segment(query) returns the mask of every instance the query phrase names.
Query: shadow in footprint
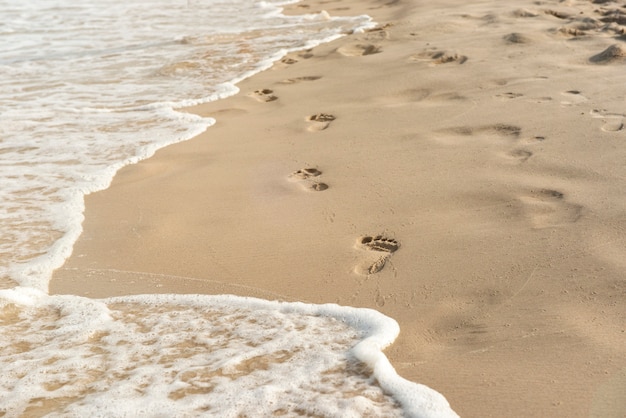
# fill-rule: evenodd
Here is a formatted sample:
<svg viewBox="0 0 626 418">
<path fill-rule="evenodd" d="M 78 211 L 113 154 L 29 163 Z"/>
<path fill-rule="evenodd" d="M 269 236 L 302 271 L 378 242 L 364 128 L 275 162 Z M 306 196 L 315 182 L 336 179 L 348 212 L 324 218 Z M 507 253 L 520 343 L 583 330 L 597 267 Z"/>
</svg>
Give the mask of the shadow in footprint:
<svg viewBox="0 0 626 418">
<path fill-rule="evenodd" d="M 338 53 L 344 56 L 351 57 L 372 55 L 381 52 L 380 48 L 376 45 L 365 43 L 354 43 L 350 44 L 347 44 L 340 47 L 337 50 Z"/>
<path fill-rule="evenodd" d="M 322 174 L 318 169 L 314 168 L 305 168 L 296 171 L 290 175 L 290 178 L 295 179 L 300 179 L 302 180 L 307 179 L 312 177 L 316 177 Z"/>
<path fill-rule="evenodd" d="M 293 84 L 298 83 L 304 81 L 313 81 L 318 80 L 323 77 L 319 76 L 304 76 L 302 77 L 289 78 L 278 82 L 281 84 Z"/>
<path fill-rule="evenodd" d="M 281 63 L 288 66 L 291 65 L 296 64 L 299 60 L 300 59 L 308 59 L 313 57 L 314 56 L 311 52 L 311 48 L 302 52 L 295 54 L 290 54 L 284 57 L 280 60 Z"/>
<path fill-rule="evenodd" d="M 526 150 L 520 149 L 516 149 L 512 151 L 510 151 L 507 155 L 508 157 L 512 159 L 520 162 L 524 162 L 528 160 L 533 154 L 532 152 Z"/>
<path fill-rule="evenodd" d="M 593 118 L 598 119 L 602 119 L 604 124 L 601 128 L 602 131 L 607 132 L 616 132 L 620 131 L 624 129 L 624 118 L 626 117 L 624 114 L 607 112 L 606 110 L 593 109 L 590 113 Z"/>
<path fill-rule="evenodd" d="M 451 63 L 464 64 L 468 60 L 467 56 L 440 50 L 429 50 L 424 52 L 413 55 L 409 57 L 409 61 L 424 61 L 429 62 L 433 65 L 437 65 Z"/>
<path fill-rule="evenodd" d="M 313 132 L 316 131 L 320 131 L 326 129 L 330 124 L 330 123 L 336 119 L 336 117 L 330 114 L 320 113 L 318 114 L 312 115 L 306 118 L 307 121 L 310 122 L 308 130 Z"/>
<path fill-rule="evenodd" d="M 278 99 L 278 97 L 274 95 L 272 90 L 268 89 L 260 89 L 248 94 L 248 96 L 253 98 L 261 102 L 268 102 L 273 101 Z"/>
<path fill-rule="evenodd" d="M 504 99 L 516 99 L 524 96 L 522 95 L 524 94 L 512 92 L 506 92 L 504 93 L 495 95 L 495 97 L 501 98 Z"/>
<path fill-rule="evenodd" d="M 581 91 L 577 90 L 571 90 L 560 93 L 568 100 L 561 101 L 561 105 L 566 106 L 570 106 L 582 103 L 588 101 L 588 98 L 583 95 Z"/>
<path fill-rule="evenodd" d="M 304 168 L 296 171 L 289 175 L 289 180 L 299 182 L 302 187 L 306 190 L 313 191 L 323 191 L 328 189 L 330 187 L 325 183 L 319 182 L 312 179 L 319 176 L 323 173 L 321 171 L 315 168 Z"/>
<path fill-rule="evenodd" d="M 536 229 L 559 226 L 575 222 L 579 219 L 582 213 L 582 206 L 568 202 L 563 193 L 552 189 L 542 189 L 538 190 L 534 190 L 524 196 L 518 198 L 523 203 L 525 212 L 531 222 Z"/>
<path fill-rule="evenodd" d="M 468 139 L 482 140 L 486 140 L 499 142 L 503 140 L 514 140 L 518 139 L 521 133 L 521 128 L 513 125 L 503 124 L 492 124 L 494 125 L 470 126 L 459 126 L 442 129 L 437 131 L 440 135 L 435 137 L 440 143 L 455 145 L 467 143 Z"/>
<path fill-rule="evenodd" d="M 355 266 L 355 272 L 362 275 L 375 274 L 382 270 L 393 253 L 399 249 L 400 245 L 395 239 L 387 238 L 381 235 L 373 237 L 371 236 L 366 236 L 362 237 L 357 240 L 357 248 L 365 251 L 365 255 L 363 261 Z"/>
<path fill-rule="evenodd" d="M 531 137 L 525 138 L 520 141 L 520 143 L 527 145 L 531 145 L 536 144 L 542 142 L 546 139 L 544 136 L 535 136 Z"/>
</svg>

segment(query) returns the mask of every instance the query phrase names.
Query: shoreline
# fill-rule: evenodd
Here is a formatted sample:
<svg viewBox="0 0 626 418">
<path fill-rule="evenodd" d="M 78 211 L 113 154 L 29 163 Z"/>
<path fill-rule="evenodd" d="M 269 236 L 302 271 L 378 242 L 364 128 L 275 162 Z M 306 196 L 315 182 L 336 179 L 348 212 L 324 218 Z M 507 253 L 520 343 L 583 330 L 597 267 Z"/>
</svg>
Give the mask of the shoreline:
<svg viewBox="0 0 626 418">
<path fill-rule="evenodd" d="M 622 297 L 625 247 L 621 219 L 624 150 L 620 116 L 619 61 L 596 65 L 588 60 L 615 42 L 608 32 L 589 28 L 585 39 L 573 40 L 558 29 L 574 25 L 578 16 L 598 18 L 590 2 L 576 2 L 567 7 L 527 5 L 523 9 L 486 2 L 468 6 L 457 0 L 431 6 L 395 3 L 375 9 L 380 2 L 347 1 L 328 3 L 307 1 L 287 8 L 287 13 L 325 9 L 331 14 L 371 14 L 380 27 L 289 55 L 270 69 L 240 82 L 238 95 L 188 109 L 218 122 L 197 138 L 159 150 L 154 157 L 120 170 L 108 190 L 87 196 L 84 229 L 72 256 L 50 281 L 51 292 L 103 297 L 143 293 L 215 293 L 373 308 L 400 322 L 400 338 L 385 352 L 400 376 L 440 391 L 460 416 L 616 416 L 626 408 L 616 395 L 626 384 Z M 593 81 L 616 80 L 614 87 Z"/>
</svg>

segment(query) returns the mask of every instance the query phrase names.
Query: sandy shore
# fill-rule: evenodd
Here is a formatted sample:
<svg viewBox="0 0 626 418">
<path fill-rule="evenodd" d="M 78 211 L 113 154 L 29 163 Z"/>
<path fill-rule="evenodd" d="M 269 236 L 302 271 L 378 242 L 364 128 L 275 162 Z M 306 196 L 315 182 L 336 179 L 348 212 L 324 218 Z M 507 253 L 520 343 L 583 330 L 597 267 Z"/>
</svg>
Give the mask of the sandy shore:
<svg viewBox="0 0 626 418">
<path fill-rule="evenodd" d="M 269 70 L 240 83 L 240 95 L 189 110 L 217 118 L 217 124 L 193 140 L 163 149 L 155 157 L 120 171 L 110 189 L 87 197 L 85 231 L 66 265 L 55 273 L 50 292 L 102 297 L 138 293 L 224 293 L 375 308 L 400 322 L 402 333 L 387 354 L 401 375 L 441 391 L 458 414 L 467 417 L 626 417 L 626 131 L 624 127 L 626 46 L 621 25 L 626 15 L 617 3 L 583 1 L 507 2 L 335 0 L 318 2 L 307 0 L 291 9 L 291 14 L 325 9 L 332 15 L 370 14 L 381 26 L 287 57 Z"/>
</svg>

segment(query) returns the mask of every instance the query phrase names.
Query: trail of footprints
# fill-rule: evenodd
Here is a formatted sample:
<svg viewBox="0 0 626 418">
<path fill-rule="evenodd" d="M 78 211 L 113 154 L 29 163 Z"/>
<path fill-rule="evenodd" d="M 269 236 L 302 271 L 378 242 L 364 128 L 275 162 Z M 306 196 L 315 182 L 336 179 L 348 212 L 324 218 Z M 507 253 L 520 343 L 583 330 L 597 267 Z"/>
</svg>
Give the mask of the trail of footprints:
<svg viewBox="0 0 626 418">
<path fill-rule="evenodd" d="M 557 190 L 547 188 L 530 190 L 517 196 L 516 200 L 520 203 L 522 213 L 530 222 L 533 228 L 540 229 L 561 226 L 578 221 L 582 214 L 583 210 L 582 206 L 569 202 L 566 198 L 565 194 Z M 465 126 L 450 128 L 440 131 L 447 135 L 455 135 L 459 137 L 493 137 L 497 139 L 507 139 L 512 140 L 516 147 L 506 153 L 507 157 L 523 162 L 532 157 L 533 153 L 524 147 L 518 145 L 531 146 L 545 140 L 544 136 L 537 136 L 521 138 L 521 128 L 511 125 L 501 124 L 473 127 Z M 615 124 L 621 128 L 621 118 Z M 623 115 L 615 115 L 616 119 Z"/>
<path fill-rule="evenodd" d="M 380 272 L 388 262 L 392 254 L 400 248 L 399 242 L 394 239 L 380 235 L 375 236 L 363 236 L 357 240 L 357 247 L 362 253 L 361 262 L 356 265 L 354 270 L 357 274 L 368 275 Z M 329 188 L 327 184 L 318 180 L 324 174 L 318 168 L 312 167 L 298 169 L 287 177 L 292 182 L 298 183 L 304 189 L 308 191 L 323 191 Z M 329 113 L 318 113 L 306 117 L 304 121 L 308 122 L 307 130 L 311 132 L 326 130 L 337 117 Z M 345 45 L 336 51 L 342 55 L 347 56 L 361 56 L 374 54 L 380 52 L 380 48 L 371 44 L 364 44 L 359 43 Z M 248 95 L 262 102 L 270 102 L 278 99 L 270 89 L 255 90 Z M 305 81 L 314 81 L 320 79 L 320 76 L 305 76 L 285 79 L 279 84 L 293 84 Z M 295 58 L 287 57 L 282 60 L 283 65 L 293 65 L 299 61 Z M 371 32 L 379 32 L 377 28 Z M 310 54 L 303 57 L 309 58 Z M 385 32 L 381 28 L 380 32 Z"/>
<path fill-rule="evenodd" d="M 517 197 L 524 213 L 535 229 L 553 227 L 577 221 L 582 214 L 582 207 L 568 202 L 563 193 L 552 189 L 539 189 L 526 192 Z M 523 163 L 529 160 L 534 154 L 527 147 L 545 141 L 544 136 L 521 137 L 521 128 L 506 123 L 474 127 L 463 126 L 446 129 L 445 134 L 458 137 L 479 136 L 493 137 L 510 140 L 515 146 L 505 154 L 508 158 Z M 400 247 L 400 243 L 394 239 L 381 235 L 360 237 L 356 243 L 356 249 L 360 251 L 360 260 L 354 268 L 355 273 L 366 276 L 378 273 L 388 264 L 392 256 Z M 468 60 L 467 56 L 434 48 L 430 48 L 409 57 L 409 61 L 426 62 L 433 66 L 452 63 L 463 64 Z M 329 188 L 328 184 L 320 181 L 322 173 L 318 168 L 308 167 L 299 169 L 288 176 L 289 180 L 298 184 L 307 191 L 323 191 Z M 336 50 L 338 54 L 348 57 L 360 57 L 381 53 L 381 48 L 377 45 L 366 42 L 357 42 L 344 45 Z M 318 113 L 305 117 L 307 131 L 318 132 L 329 128 L 336 117 L 329 113 Z M 623 60 L 626 54 L 621 46 L 614 46 L 589 59 L 592 63 L 611 63 Z M 623 129 L 623 115 L 612 114 L 599 110 L 594 110 L 591 117 L 609 120 L 602 129 L 606 131 L 615 131 Z M 561 104 L 566 106 L 583 104 L 587 100 L 579 91 L 571 90 L 562 94 L 564 99 Z M 248 95 L 260 102 L 271 102 L 279 99 L 271 89 L 260 89 Z M 290 55 L 280 60 L 283 66 L 295 65 L 300 59 L 307 59 L 313 56 L 310 50 L 294 55 Z M 512 44 L 521 44 L 533 41 L 523 34 L 511 33 L 504 38 L 505 42 Z M 279 84 L 287 85 L 318 80 L 321 76 L 305 76 L 284 79 Z M 520 93 L 506 92 L 495 97 L 507 100 L 523 97 Z M 386 38 L 388 33 L 381 29 L 372 30 L 375 36 Z"/>
</svg>

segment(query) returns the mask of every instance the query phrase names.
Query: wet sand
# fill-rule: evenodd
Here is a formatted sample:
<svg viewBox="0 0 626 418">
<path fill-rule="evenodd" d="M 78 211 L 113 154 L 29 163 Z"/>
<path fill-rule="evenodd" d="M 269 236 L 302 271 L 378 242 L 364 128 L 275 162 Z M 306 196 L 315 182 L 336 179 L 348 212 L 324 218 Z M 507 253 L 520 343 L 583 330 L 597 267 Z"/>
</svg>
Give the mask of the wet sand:
<svg viewBox="0 0 626 418">
<path fill-rule="evenodd" d="M 270 69 L 240 83 L 240 95 L 188 110 L 217 120 L 217 124 L 195 139 L 163 149 L 152 158 L 121 170 L 108 190 L 88 196 L 84 232 L 71 257 L 50 283 L 51 292 L 100 297 L 147 293 L 227 293 L 273 299 L 374 308 L 400 322 L 401 336 L 386 352 L 400 375 L 442 392 L 456 412 L 465 417 L 623 417 L 626 413 L 626 192 L 625 71 L 624 12 L 616 2 L 464 2 L 457 0 L 423 4 L 416 1 L 306 1 L 290 7 L 289 14 L 325 10 L 331 15 L 369 14 L 380 24 L 376 29 L 351 35 L 313 49 L 290 54 Z"/>
</svg>

